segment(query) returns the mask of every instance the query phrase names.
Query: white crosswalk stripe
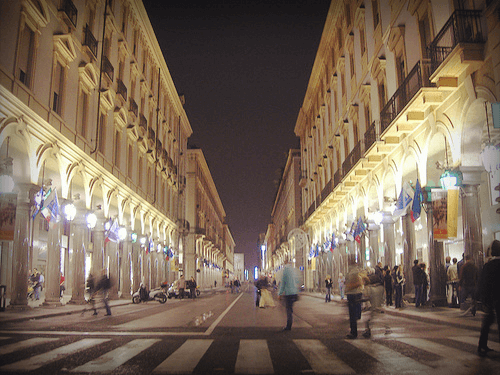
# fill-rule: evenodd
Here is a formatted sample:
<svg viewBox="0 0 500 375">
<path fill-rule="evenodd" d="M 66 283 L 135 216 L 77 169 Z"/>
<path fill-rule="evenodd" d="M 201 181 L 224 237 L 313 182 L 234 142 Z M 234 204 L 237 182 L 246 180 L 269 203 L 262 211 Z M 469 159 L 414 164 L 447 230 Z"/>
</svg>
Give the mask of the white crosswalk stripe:
<svg viewBox="0 0 500 375">
<path fill-rule="evenodd" d="M 468 344 L 475 345 L 477 348 L 479 340 L 479 337 L 463 336 L 456 336 L 454 337 L 450 337 L 450 339 Z M 488 347 L 498 352 L 500 352 L 500 343 L 499 343 L 489 340 L 487 346 L 488 344 Z"/>
<path fill-rule="evenodd" d="M 59 340 L 58 338 L 34 338 L 30 339 L 4 346 L 0 347 L 0 355 L 10 354 L 11 353 L 28 348 L 34 346 L 38 345 L 42 345 L 46 343 Z"/>
<path fill-rule="evenodd" d="M 178 374 L 191 373 L 210 346 L 214 340 L 208 339 L 189 339 L 178 349 L 157 367 L 154 369 L 153 374 Z"/>
<path fill-rule="evenodd" d="M 235 374 L 273 374 L 274 371 L 268 347 L 266 340 L 242 340 L 240 342 L 235 368 Z"/>
<path fill-rule="evenodd" d="M 455 361 L 467 361 L 479 359 L 475 353 L 468 353 L 461 350 L 442 345 L 429 340 L 418 338 L 400 338 L 396 340 L 417 348 L 436 354 L 445 358 L 451 358 Z"/>
<path fill-rule="evenodd" d="M 43 354 L 37 355 L 33 357 L 0 367 L 0 371 L 32 371 L 61 358 L 68 355 L 73 354 L 104 342 L 109 341 L 109 339 L 83 339 L 76 342 L 53 350 Z"/>
<path fill-rule="evenodd" d="M 309 339 L 296 339 L 298 340 L 293 340 L 304 356 L 305 356 L 314 372 L 324 374 L 353 374 L 356 372 L 341 360 L 323 344 L 319 340 Z"/>
<path fill-rule="evenodd" d="M 350 343 L 383 364 L 388 373 L 403 373 L 420 374 L 424 375 L 434 370 L 430 367 L 420 363 L 393 350 L 383 345 L 370 340 L 352 340 Z"/>
<path fill-rule="evenodd" d="M 108 372 L 113 370 L 160 340 L 158 339 L 136 339 L 116 349 L 104 354 L 98 358 L 72 370 L 72 372 L 88 372 L 92 373 L 99 372 Z"/>
</svg>

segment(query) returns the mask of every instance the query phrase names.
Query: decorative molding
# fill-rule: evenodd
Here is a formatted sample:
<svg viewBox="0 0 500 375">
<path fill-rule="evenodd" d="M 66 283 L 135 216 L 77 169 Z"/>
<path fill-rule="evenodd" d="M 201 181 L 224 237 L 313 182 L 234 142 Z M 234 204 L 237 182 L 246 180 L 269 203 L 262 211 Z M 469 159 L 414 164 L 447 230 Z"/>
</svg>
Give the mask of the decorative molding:
<svg viewBox="0 0 500 375">
<path fill-rule="evenodd" d="M 75 43 L 72 34 L 65 34 L 61 35 L 53 35 L 54 48 L 54 52 L 59 54 L 59 55 L 64 61 L 67 65 L 75 59 L 77 55 L 76 50 Z"/>
</svg>

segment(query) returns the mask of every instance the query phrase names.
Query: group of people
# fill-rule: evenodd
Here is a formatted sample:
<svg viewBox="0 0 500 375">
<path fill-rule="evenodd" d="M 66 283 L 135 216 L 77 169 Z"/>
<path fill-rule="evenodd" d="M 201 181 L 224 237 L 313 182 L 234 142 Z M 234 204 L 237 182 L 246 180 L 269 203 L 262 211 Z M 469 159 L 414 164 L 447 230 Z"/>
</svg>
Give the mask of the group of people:
<svg viewBox="0 0 500 375">
<path fill-rule="evenodd" d="M 111 281 L 105 269 L 101 270 L 101 275 L 98 281 L 96 282 L 91 272 L 87 279 L 87 290 L 89 294 L 89 300 L 92 304 L 92 307 L 94 311 L 94 315 L 98 315 L 97 310 L 95 298 L 100 293 L 106 311 L 105 315 L 109 316 L 111 315 L 111 311 L 108 300 L 109 298 L 109 290 L 111 287 Z"/>
<path fill-rule="evenodd" d="M 235 279 L 230 281 L 230 285 L 231 293 L 238 293 L 240 292 L 241 282 L 237 279 Z"/>
<path fill-rule="evenodd" d="M 193 276 L 189 280 L 185 280 L 184 274 L 183 276 L 182 274 L 178 282 L 179 299 L 183 299 L 185 296 L 185 290 L 188 289 L 189 291 L 189 298 L 194 299 L 196 298 L 196 292 L 197 284 Z"/>
<path fill-rule="evenodd" d="M 36 269 L 38 268 L 34 268 L 32 273 L 30 270 L 30 275 L 28 279 L 29 291 L 28 295 L 29 297 L 31 293 L 32 298 L 35 300 L 39 300 L 40 298 L 40 292 L 42 291 L 44 283 L 44 276 Z"/>
</svg>

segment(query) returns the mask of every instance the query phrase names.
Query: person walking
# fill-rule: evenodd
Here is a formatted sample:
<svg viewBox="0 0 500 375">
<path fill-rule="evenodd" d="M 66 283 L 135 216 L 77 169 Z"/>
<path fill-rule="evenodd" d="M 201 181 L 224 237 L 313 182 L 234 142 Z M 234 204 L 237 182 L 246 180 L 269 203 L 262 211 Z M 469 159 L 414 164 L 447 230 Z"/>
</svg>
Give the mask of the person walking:
<svg viewBox="0 0 500 375">
<path fill-rule="evenodd" d="M 462 315 L 466 315 L 470 312 L 474 317 L 476 313 L 476 299 L 475 292 L 477 280 L 477 268 L 473 260 L 471 255 L 466 255 L 465 259 L 466 261 L 464 265 L 460 268 L 459 281 L 460 304 L 460 308 L 464 311 Z M 465 310 L 465 303 L 468 297 L 471 297 L 471 303 L 469 308 Z"/>
<path fill-rule="evenodd" d="M 89 294 L 89 300 L 92 304 L 92 308 L 94 311 L 93 315 L 98 315 L 96 306 L 95 301 L 95 297 L 96 287 L 94 278 L 91 272 L 89 275 L 87 279 L 87 290 Z"/>
<path fill-rule="evenodd" d="M 182 274 L 178 282 L 179 298 L 182 299 L 184 298 L 185 282 L 184 274 L 183 276 Z"/>
<path fill-rule="evenodd" d="M 385 272 L 384 281 L 384 285 L 386 297 L 386 306 L 392 306 L 393 304 L 393 300 L 392 296 L 393 292 L 393 281 L 390 270 L 388 268 Z"/>
<path fill-rule="evenodd" d="M 458 298 L 458 282 L 459 282 L 457 262 L 457 258 L 453 258 L 453 263 L 449 266 L 447 271 L 448 289 L 448 301 L 449 307 L 459 307 Z"/>
<path fill-rule="evenodd" d="M 396 265 L 393 270 L 394 289 L 395 291 L 395 308 L 402 308 L 403 300 L 402 295 L 403 297 L 403 288 L 405 279 L 404 278 L 403 273 L 400 266 Z"/>
<path fill-rule="evenodd" d="M 62 299 L 65 289 L 65 277 L 61 271 L 60 276 L 60 296 Z"/>
<path fill-rule="evenodd" d="M 104 305 L 105 305 L 106 313 L 105 315 L 109 316 L 111 315 L 111 311 L 108 300 L 108 294 L 109 290 L 111 287 L 111 282 L 107 274 L 105 269 L 104 268 L 101 272 L 101 277 L 99 281 L 97 286 L 97 290 L 101 292 Z"/>
<path fill-rule="evenodd" d="M 36 268 L 33 271 L 33 273 L 30 278 L 30 280 L 33 286 L 33 291 L 35 300 L 39 300 L 40 296 L 40 274 Z"/>
<path fill-rule="evenodd" d="M 194 278 L 195 277 L 191 277 L 189 288 L 190 290 L 190 298 L 194 299 L 195 297 L 196 299 L 196 290 L 197 284 Z"/>
<path fill-rule="evenodd" d="M 358 334 L 357 329 L 357 320 L 361 319 L 361 300 L 364 282 L 368 282 L 365 274 L 364 276 L 357 264 L 353 255 L 349 256 L 349 271 L 346 278 L 345 290 L 347 298 L 350 324 L 350 333 L 345 337 L 349 339 L 356 339 Z"/>
<path fill-rule="evenodd" d="M 365 286 L 365 292 L 369 300 L 370 304 L 369 311 L 369 315 L 365 322 L 366 326 L 365 332 L 363 333 L 363 337 L 367 338 L 371 338 L 371 331 L 370 324 L 373 324 L 381 309 L 384 291 L 383 282 L 381 278 L 381 274 L 376 274 L 378 273 L 374 270 L 370 268 L 367 271 L 367 276 L 368 280 Z"/>
<path fill-rule="evenodd" d="M 344 300 L 345 296 L 345 275 L 344 277 L 343 273 L 339 273 L 338 281 L 340 297 L 341 297 L 341 300 Z"/>
<path fill-rule="evenodd" d="M 283 329 L 283 331 L 290 331 L 292 327 L 293 321 L 293 305 L 298 299 L 298 291 L 299 279 L 295 269 L 291 263 L 290 259 L 288 259 L 284 268 L 281 282 L 280 287 L 278 294 L 281 300 L 282 295 L 285 300 L 285 304 L 287 317 L 287 321 L 286 325 Z"/>
<path fill-rule="evenodd" d="M 422 291 L 420 305 L 424 306 L 427 302 L 428 299 L 429 281 L 428 275 L 426 271 L 426 264 L 421 262 L 420 267 L 422 271 L 421 273 L 422 287 Z"/>
<path fill-rule="evenodd" d="M 330 275 L 328 275 L 325 280 L 326 294 L 325 298 L 325 302 L 331 302 L 331 291 L 333 284 L 333 282 Z"/>
<path fill-rule="evenodd" d="M 412 268 L 412 273 L 415 292 L 415 307 L 419 307 L 422 300 L 422 290 L 423 286 L 422 275 L 422 270 L 420 266 L 419 265 L 418 260 L 414 260 L 414 265 Z"/>
<path fill-rule="evenodd" d="M 488 352 L 493 351 L 487 345 L 490 327 L 496 317 L 498 328 L 500 328 L 500 241 L 494 240 L 491 246 L 490 246 L 492 258 L 484 265 L 478 283 L 478 298 L 482 301 L 485 314 L 483 317 L 477 351 L 479 356 L 486 356 Z"/>
</svg>

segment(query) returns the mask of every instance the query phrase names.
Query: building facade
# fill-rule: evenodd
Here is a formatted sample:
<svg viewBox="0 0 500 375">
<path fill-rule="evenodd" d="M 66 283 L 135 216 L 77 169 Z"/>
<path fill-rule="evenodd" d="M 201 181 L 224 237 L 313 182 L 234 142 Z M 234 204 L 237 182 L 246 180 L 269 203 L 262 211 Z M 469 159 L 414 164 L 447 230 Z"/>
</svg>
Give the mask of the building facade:
<svg viewBox="0 0 500 375">
<path fill-rule="evenodd" d="M 147 287 L 155 287 L 165 280 L 171 282 L 178 277 L 188 256 L 189 227 L 186 218 L 186 196 L 187 140 L 193 131 L 183 107 L 184 100 L 177 92 L 142 2 L 138 0 L 115 1 L 73 0 L 28 0 L 4 2 L 0 14 L 1 36 L 0 43 L 0 141 L 2 193 L 0 197 L 2 216 L 9 215 L 11 225 L 2 219 L 0 283 L 7 286 L 7 297 L 13 307 L 27 305 L 27 280 L 32 269 L 37 268 L 45 277 L 45 304 L 59 304 L 60 273 L 65 274 L 67 291 L 75 304 L 84 302 L 85 279 L 91 271 L 96 277 L 104 270 L 112 280 L 111 298 L 127 298 L 144 282 Z M 37 211 L 47 205 L 51 212 L 43 214 Z M 42 206 L 38 206 L 41 194 L 46 196 Z M 225 240 L 229 235 L 221 229 Z"/>
<path fill-rule="evenodd" d="M 500 100 L 499 1 L 435 1 L 431 0 L 347 1 L 332 1 L 302 107 L 295 128 L 295 134 L 300 137 L 301 155 L 302 228 L 309 236 L 308 268 L 314 276 L 307 288 L 316 288 L 328 273 L 335 278 L 346 271 L 346 254 L 355 254 L 364 267 L 380 262 L 387 266 L 402 265 L 406 276 L 406 293 L 413 293 L 411 269 L 414 258 L 426 263 L 430 272 L 431 294 L 436 303 L 442 302 L 445 294 L 445 256 L 461 259 L 463 254 L 472 256 L 479 267 L 484 263 L 486 249 L 500 232 L 496 186 L 499 182 L 499 130 L 493 127 L 492 105 Z M 417 180 L 422 189 L 421 216 L 413 222 L 411 206 L 406 210 L 395 210 L 402 191 L 418 198 Z M 458 186 L 439 190 L 441 180 L 450 175 L 458 176 Z M 447 210 L 437 205 L 438 197 Z"/>
<path fill-rule="evenodd" d="M 245 272 L 244 253 L 234 253 L 234 277 L 240 281 L 241 282 L 245 281 Z"/>
<path fill-rule="evenodd" d="M 214 286 L 216 280 L 218 285 L 223 285 L 226 279 L 233 271 L 235 243 L 226 221 L 226 215 L 203 153 L 201 149 L 188 148 L 187 152 L 186 197 L 186 219 L 189 224 L 189 230 L 187 236 L 187 246 L 185 251 L 184 270 L 186 278 L 193 276 L 197 279 L 197 284 L 204 288 Z"/>
</svg>

